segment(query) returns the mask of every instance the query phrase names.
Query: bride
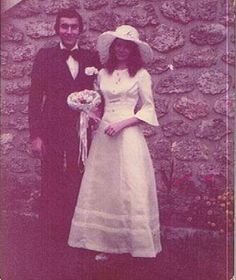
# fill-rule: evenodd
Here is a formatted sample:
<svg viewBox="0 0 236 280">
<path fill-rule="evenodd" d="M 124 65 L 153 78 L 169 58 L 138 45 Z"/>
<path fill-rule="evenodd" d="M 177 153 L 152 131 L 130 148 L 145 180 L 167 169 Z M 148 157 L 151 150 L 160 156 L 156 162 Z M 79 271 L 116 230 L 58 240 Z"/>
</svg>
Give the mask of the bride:
<svg viewBox="0 0 236 280">
<path fill-rule="evenodd" d="M 139 126 L 143 122 L 155 126 L 159 126 L 153 102 L 151 77 L 143 65 L 152 59 L 152 51 L 149 45 L 139 39 L 139 35 L 136 29 L 128 25 L 122 25 L 115 30 L 102 33 L 98 38 L 97 47 L 104 68 L 98 72 L 97 83 L 105 101 L 104 114 L 94 137 L 86 164 L 77 203 L 72 220 L 68 244 L 73 247 L 83 248 L 100 252 L 117 254 L 129 253 L 134 257 L 155 257 L 161 250 L 159 219 L 159 214 L 154 171 L 149 151 L 145 139 Z M 142 105 L 136 113 L 134 109 L 140 100 Z"/>
</svg>

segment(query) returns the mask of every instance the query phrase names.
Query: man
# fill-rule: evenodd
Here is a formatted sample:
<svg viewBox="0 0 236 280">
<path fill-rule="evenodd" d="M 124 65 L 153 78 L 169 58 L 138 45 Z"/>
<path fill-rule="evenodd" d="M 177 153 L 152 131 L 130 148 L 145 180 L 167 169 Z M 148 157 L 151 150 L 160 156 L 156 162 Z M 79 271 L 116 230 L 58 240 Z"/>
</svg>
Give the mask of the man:
<svg viewBox="0 0 236 280">
<path fill-rule="evenodd" d="M 81 16 L 74 10 L 68 9 L 64 9 L 59 12 L 56 19 L 55 29 L 56 33 L 60 38 L 60 43 L 56 46 L 49 48 L 44 48 L 40 50 L 36 57 L 32 71 L 31 92 L 29 98 L 29 116 L 30 132 L 33 153 L 41 158 L 42 168 L 42 180 L 40 220 L 43 222 L 42 227 L 54 238 L 67 240 L 72 216 L 77 197 L 82 174 L 83 167 L 81 163 L 78 166 L 78 127 L 79 113 L 74 111 L 67 106 L 67 97 L 70 93 L 86 89 L 92 89 L 95 76 L 87 76 L 84 68 L 93 66 L 99 68 L 100 64 L 97 54 L 91 52 L 83 49 L 78 46 L 78 38 L 83 29 L 83 24 Z"/>
</svg>

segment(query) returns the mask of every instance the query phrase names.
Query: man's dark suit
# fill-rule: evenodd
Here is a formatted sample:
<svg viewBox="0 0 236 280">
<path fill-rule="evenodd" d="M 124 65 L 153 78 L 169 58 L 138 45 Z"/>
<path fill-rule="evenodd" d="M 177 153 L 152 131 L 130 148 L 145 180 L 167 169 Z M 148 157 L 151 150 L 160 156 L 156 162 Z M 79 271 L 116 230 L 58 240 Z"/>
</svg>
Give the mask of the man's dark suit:
<svg viewBox="0 0 236 280">
<path fill-rule="evenodd" d="M 78 57 L 79 67 L 79 72 L 77 78 L 73 79 L 70 72 L 64 55 L 58 44 L 57 46 L 40 50 L 35 60 L 32 73 L 31 92 L 29 98 L 29 119 L 31 140 L 39 136 L 42 140 L 46 148 L 46 154 L 42 160 L 42 184 L 40 212 L 41 221 L 43 221 L 43 226 L 55 237 L 66 239 L 68 235 L 70 224 L 76 201 L 82 173 L 81 168 L 77 165 L 78 155 L 78 135 L 76 127 L 79 117 L 79 113 L 69 108 L 66 102 L 68 94 L 85 89 L 92 89 L 95 76 L 89 76 L 85 74 L 85 68 L 92 66 L 99 68 L 100 64 L 97 55 L 87 50 L 80 49 Z"/>
</svg>

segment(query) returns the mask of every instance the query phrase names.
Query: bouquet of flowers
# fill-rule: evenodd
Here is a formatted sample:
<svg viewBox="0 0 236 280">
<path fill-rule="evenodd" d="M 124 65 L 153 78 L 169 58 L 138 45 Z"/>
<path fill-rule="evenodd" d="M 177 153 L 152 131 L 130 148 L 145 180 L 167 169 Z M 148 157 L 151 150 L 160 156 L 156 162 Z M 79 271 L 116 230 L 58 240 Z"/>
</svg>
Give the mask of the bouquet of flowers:
<svg viewBox="0 0 236 280">
<path fill-rule="evenodd" d="M 85 164 L 87 157 L 87 131 L 89 118 L 93 118 L 95 120 L 101 120 L 93 113 L 93 109 L 94 109 L 102 102 L 101 97 L 98 91 L 85 89 L 86 90 L 83 90 L 78 92 L 74 92 L 69 95 L 67 99 L 67 103 L 69 107 L 73 109 L 81 112 L 80 116 L 80 120 L 78 124 L 78 135 L 80 140 L 79 145 L 79 157 L 78 162 L 80 161 L 80 157 L 82 157 L 82 161 L 84 165 Z"/>
<path fill-rule="evenodd" d="M 93 90 L 89 90 L 85 89 L 85 90 L 77 92 L 74 92 L 69 95 L 67 99 L 67 102 L 70 107 L 75 110 L 82 111 L 87 113 L 96 107 L 101 103 L 101 97 L 99 93 L 97 91 Z"/>
</svg>

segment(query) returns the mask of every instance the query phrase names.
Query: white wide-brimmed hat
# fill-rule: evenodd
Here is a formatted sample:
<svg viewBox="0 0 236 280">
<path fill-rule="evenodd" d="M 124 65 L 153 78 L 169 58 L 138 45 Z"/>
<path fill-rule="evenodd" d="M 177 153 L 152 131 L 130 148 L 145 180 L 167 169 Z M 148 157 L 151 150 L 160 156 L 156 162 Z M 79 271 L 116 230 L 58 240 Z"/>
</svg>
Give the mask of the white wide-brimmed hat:
<svg viewBox="0 0 236 280">
<path fill-rule="evenodd" d="M 133 27 L 129 25 L 121 25 L 114 31 L 108 31 L 103 33 L 98 37 L 97 44 L 97 48 L 100 57 L 101 63 L 106 63 L 109 57 L 109 49 L 113 41 L 117 38 L 125 40 L 131 41 L 137 44 L 139 48 L 140 54 L 144 63 L 146 63 L 150 62 L 153 58 L 153 52 L 150 46 L 145 42 L 140 40 L 138 31 Z"/>
</svg>

